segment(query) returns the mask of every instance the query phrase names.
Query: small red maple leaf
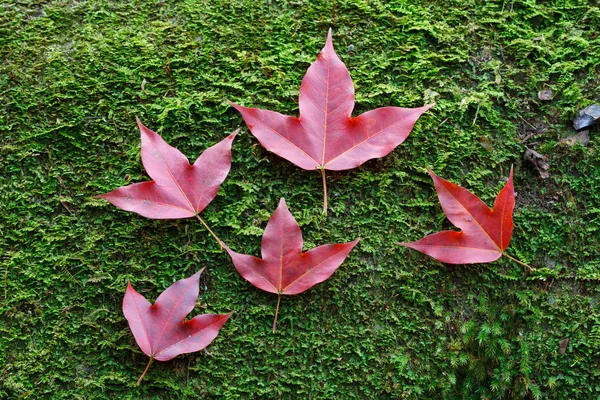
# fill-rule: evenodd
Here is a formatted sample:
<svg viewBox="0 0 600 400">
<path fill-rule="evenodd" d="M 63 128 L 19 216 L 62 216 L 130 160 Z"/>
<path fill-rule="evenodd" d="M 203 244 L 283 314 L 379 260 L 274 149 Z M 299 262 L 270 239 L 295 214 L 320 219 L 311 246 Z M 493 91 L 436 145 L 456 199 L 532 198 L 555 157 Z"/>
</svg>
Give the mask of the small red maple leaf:
<svg viewBox="0 0 600 400">
<path fill-rule="evenodd" d="M 220 185 L 225 179 L 230 169 L 231 163 L 231 146 L 234 138 L 239 130 L 235 131 L 222 141 L 204 151 L 194 164 L 190 165 L 189 161 L 180 151 L 166 143 L 158 134 L 147 128 L 137 119 L 138 124 L 141 134 L 141 152 L 142 162 L 147 172 L 153 180 L 121 187 L 108 193 L 96 196 L 107 200 L 120 209 L 135 212 L 145 217 L 155 219 L 170 219 L 194 217 L 198 214 L 213 200 L 217 193 Z"/>
<path fill-rule="evenodd" d="M 299 226 L 287 207 L 283 197 L 276 210 L 271 217 L 264 232 L 261 245 L 262 253 L 262 259 L 253 256 L 237 253 L 226 246 L 225 248 L 231 257 L 235 267 L 242 277 L 258 288 L 268 292 L 278 294 L 278 301 L 273 329 L 275 333 L 277 317 L 281 295 L 293 295 L 301 293 L 315 285 L 328 279 L 342 263 L 353 248 L 358 243 L 359 239 L 349 243 L 324 245 L 302 253 L 303 240 L 301 231 Z"/>
<path fill-rule="evenodd" d="M 191 277 L 177 281 L 163 292 L 153 305 L 135 290 L 129 281 L 123 303 L 123 312 L 136 341 L 141 350 L 150 357 L 148 365 L 138 381 L 139 385 L 153 360 L 167 361 L 181 354 L 195 352 L 203 349 L 215 339 L 220 329 L 232 314 L 209 314 L 199 315 L 186 322 L 186 317 L 194 308 L 199 294 L 199 278 L 203 269 Z"/>
<path fill-rule="evenodd" d="M 300 87 L 299 103 L 300 115 L 299 119 L 272 111 L 245 107 L 230 102 L 242 115 L 251 132 L 265 148 L 306 170 L 319 169 L 322 174 L 324 189 L 324 214 L 327 209 L 325 170 L 343 170 L 355 168 L 368 160 L 385 156 L 406 139 L 420 115 L 434 105 L 411 109 L 396 107 L 385 107 L 369 111 L 356 117 L 351 117 L 354 106 L 354 89 L 350 75 L 346 67 L 334 51 L 330 28 L 325 46 L 307 72 Z"/>
<path fill-rule="evenodd" d="M 513 182 L 513 173 L 511 168 L 509 179 L 496 198 L 492 210 L 479 198 L 466 189 L 445 180 L 439 177 L 429 170 L 430 175 L 433 179 L 438 197 L 443 210 L 447 217 L 462 232 L 450 231 L 444 231 L 432 234 L 414 242 L 398 244 L 417 250 L 442 262 L 453 264 L 463 264 L 492 262 L 504 255 L 523 265 L 529 266 L 511 257 L 504 253 L 510 242 L 513 226 L 512 215 L 515 203 L 515 198 Z"/>
<path fill-rule="evenodd" d="M 204 151 L 192 165 L 180 151 L 166 143 L 161 136 L 146 127 L 137 119 L 141 135 L 141 154 L 142 162 L 147 172 L 153 180 L 120 187 L 108 193 L 96 196 L 106 200 L 122 210 L 134 212 L 151 219 L 171 219 L 197 217 L 220 244 L 220 240 L 200 217 L 200 213 L 216 196 L 220 186 L 227 176 L 231 166 L 231 149 L 232 143 L 239 130 L 235 131 L 220 142 Z"/>
</svg>

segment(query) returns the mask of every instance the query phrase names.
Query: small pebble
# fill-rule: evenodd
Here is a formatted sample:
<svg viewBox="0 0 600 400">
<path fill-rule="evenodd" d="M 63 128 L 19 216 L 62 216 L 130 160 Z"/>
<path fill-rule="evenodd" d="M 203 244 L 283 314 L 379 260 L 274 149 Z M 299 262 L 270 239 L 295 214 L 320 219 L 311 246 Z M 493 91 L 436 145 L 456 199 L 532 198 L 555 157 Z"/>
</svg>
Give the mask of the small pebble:
<svg viewBox="0 0 600 400">
<path fill-rule="evenodd" d="M 565 353 L 570 341 L 570 338 L 568 338 L 561 340 L 559 343 L 559 354 L 562 355 Z"/>
<path fill-rule="evenodd" d="M 576 143 L 580 143 L 584 146 L 587 146 L 589 142 L 589 131 L 587 130 L 583 130 L 574 135 L 564 138 L 560 141 L 560 143 L 565 144 L 571 146 L 575 145 Z"/>
<path fill-rule="evenodd" d="M 554 95 L 553 91 L 551 90 L 542 90 L 538 92 L 538 98 L 543 101 L 549 101 L 553 99 Z"/>
</svg>

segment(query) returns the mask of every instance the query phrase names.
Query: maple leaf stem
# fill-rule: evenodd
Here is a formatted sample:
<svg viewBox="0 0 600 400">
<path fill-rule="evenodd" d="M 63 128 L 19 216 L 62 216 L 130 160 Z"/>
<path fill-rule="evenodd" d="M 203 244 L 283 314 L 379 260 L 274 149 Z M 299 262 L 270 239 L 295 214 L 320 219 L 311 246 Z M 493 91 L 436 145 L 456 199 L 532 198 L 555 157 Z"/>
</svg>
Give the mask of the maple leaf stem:
<svg viewBox="0 0 600 400">
<path fill-rule="evenodd" d="M 282 294 L 278 294 L 278 298 L 275 315 L 273 325 L 273 333 L 276 333 L 276 327 L 278 314 L 280 305 L 281 295 Z"/>
<path fill-rule="evenodd" d="M 201 217 L 197 214 L 196 215 L 197 219 L 200 221 L 209 232 L 217 241 L 221 249 L 224 249 L 222 242 L 216 235 L 209 227 Z"/>
<path fill-rule="evenodd" d="M 523 262 L 522 262 L 515 258 L 511 256 L 506 253 L 503 253 L 503 255 L 515 262 L 519 264 L 528 268 L 532 273 L 536 269 L 527 264 Z"/>
<path fill-rule="evenodd" d="M 327 213 L 327 191 L 326 180 L 325 169 L 323 168 L 321 168 L 321 172 L 323 184 L 324 206 L 323 204 L 323 213 L 326 217 Z"/>
<path fill-rule="evenodd" d="M 148 370 L 154 359 L 152 358 L 154 357 L 150 357 L 150 359 L 143 373 L 138 380 L 136 384 L 136 386 L 140 386 L 141 382 L 145 376 Z"/>
</svg>

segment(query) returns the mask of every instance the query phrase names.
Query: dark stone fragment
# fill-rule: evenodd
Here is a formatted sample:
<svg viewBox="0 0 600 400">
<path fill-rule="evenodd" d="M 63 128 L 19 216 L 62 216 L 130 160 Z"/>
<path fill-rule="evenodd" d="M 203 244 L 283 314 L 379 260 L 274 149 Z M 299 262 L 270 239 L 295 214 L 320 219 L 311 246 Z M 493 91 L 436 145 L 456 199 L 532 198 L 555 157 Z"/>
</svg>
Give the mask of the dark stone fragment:
<svg viewBox="0 0 600 400">
<path fill-rule="evenodd" d="M 573 120 L 573 125 L 574 129 L 578 131 L 589 127 L 594 125 L 600 118 L 600 106 L 596 104 L 592 104 L 579 112 L 577 116 Z"/>
</svg>

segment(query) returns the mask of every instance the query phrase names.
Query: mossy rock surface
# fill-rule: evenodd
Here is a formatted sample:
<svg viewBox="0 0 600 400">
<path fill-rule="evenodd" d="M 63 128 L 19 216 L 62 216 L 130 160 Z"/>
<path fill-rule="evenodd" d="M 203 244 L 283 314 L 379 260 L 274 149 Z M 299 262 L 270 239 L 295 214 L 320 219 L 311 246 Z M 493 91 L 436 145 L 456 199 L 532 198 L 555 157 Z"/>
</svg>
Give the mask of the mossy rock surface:
<svg viewBox="0 0 600 400">
<path fill-rule="evenodd" d="M 588 399 L 600 396 L 600 290 L 600 134 L 593 128 L 588 147 L 562 145 L 559 140 L 573 133 L 570 122 L 577 111 L 600 100 L 600 9 L 589 1 L 328 1 L 121 1 L 26 0 L 0 2 L 0 378 L 0 398 L 117 398 L 122 399 L 203 398 L 333 399 L 512 398 Z M 267 221 L 282 196 L 303 230 L 305 250 L 322 244 L 363 239 L 332 278 L 301 295 L 282 299 L 277 334 L 270 332 L 277 297 L 260 291 L 239 277 L 228 257 L 197 220 L 153 221 L 117 209 L 93 196 L 125 184 L 149 179 L 141 166 L 136 116 L 192 159 L 238 127 L 244 127 L 234 143 L 232 170 L 216 198 L 203 213 L 204 220 L 237 252 L 259 255 L 260 239 Z M 317 172 L 303 171 L 261 147 L 226 100 L 297 116 L 300 80 L 324 44 L 330 26 L 336 50 L 352 74 L 357 102 L 354 115 L 381 106 L 417 107 L 434 101 L 437 105 L 420 118 L 407 141 L 386 157 L 328 177 L 329 215 L 323 218 L 321 179 Z M 517 202 L 510 254 L 538 269 L 534 274 L 505 258 L 487 265 L 449 266 L 394 244 L 450 227 L 442 212 L 426 168 L 471 190 L 490 205 L 514 165 Z M 151 301 L 172 283 L 205 267 L 198 302 L 193 314 L 236 311 L 207 350 L 153 365 L 140 388 L 134 384 L 148 362 L 135 343 L 120 308 L 128 279 Z M 549 157 L 550 177 L 544 180 L 520 159 L 527 147 Z M 551 101 L 539 101 L 537 92 L 548 89 L 556 95 Z M 565 354 L 559 354 L 559 341 L 570 338 Z"/>
</svg>

